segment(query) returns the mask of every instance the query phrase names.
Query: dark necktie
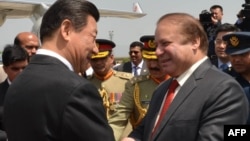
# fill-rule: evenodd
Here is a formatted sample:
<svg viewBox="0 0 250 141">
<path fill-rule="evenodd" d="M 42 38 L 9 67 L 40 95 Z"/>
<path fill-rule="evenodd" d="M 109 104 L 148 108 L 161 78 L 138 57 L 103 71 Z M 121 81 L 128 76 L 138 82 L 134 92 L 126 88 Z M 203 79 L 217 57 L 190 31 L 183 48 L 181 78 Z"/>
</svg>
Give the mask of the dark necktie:
<svg viewBox="0 0 250 141">
<path fill-rule="evenodd" d="M 223 72 L 224 71 L 228 69 L 228 65 L 224 63 L 221 65 L 220 64 L 220 68 Z"/>
<path fill-rule="evenodd" d="M 178 80 L 173 80 L 170 85 L 168 90 L 167 95 L 164 102 L 163 106 L 160 112 L 160 115 L 156 124 L 153 130 L 152 135 L 155 133 L 161 122 L 169 107 L 174 97 L 174 94 L 175 90 L 179 85 L 177 81 Z"/>
<path fill-rule="evenodd" d="M 138 72 L 137 71 L 138 67 L 136 66 L 132 67 L 134 68 L 134 76 L 138 76 Z"/>
</svg>

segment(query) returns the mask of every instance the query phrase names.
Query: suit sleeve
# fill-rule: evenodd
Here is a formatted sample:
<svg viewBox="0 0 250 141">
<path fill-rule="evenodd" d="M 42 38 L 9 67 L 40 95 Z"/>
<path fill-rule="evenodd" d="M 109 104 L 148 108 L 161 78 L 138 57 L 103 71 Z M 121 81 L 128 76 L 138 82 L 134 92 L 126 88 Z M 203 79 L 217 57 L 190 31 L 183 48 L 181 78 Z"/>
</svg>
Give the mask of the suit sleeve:
<svg viewBox="0 0 250 141">
<path fill-rule="evenodd" d="M 70 140 L 75 141 L 84 141 L 82 140 L 88 141 L 86 140 L 93 141 L 114 141 L 114 137 L 113 132 L 111 128 L 108 124 L 107 118 L 106 117 L 104 108 L 102 102 L 102 100 L 97 90 L 93 85 L 89 83 L 85 84 L 80 84 L 72 93 L 66 106 L 63 115 L 62 126 L 62 132 L 63 140 L 68 141 Z"/>
<path fill-rule="evenodd" d="M 128 120 L 132 112 L 134 107 L 134 103 L 133 94 L 134 87 L 129 80 L 126 84 L 124 93 L 123 94 L 120 102 L 117 108 L 116 109 L 115 113 L 111 115 L 111 116 L 109 119 L 109 123 L 112 128 L 114 132 L 115 138 L 116 140 L 120 140 L 119 139 L 123 133 L 124 130 L 128 122 Z"/>
</svg>

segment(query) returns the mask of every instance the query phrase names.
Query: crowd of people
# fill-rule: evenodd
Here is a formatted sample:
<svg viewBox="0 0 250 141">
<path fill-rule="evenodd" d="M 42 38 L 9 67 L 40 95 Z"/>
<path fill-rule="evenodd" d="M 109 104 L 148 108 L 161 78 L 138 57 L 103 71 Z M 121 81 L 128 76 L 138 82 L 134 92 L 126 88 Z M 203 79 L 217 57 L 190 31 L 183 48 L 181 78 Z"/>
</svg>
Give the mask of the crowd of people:
<svg viewBox="0 0 250 141">
<path fill-rule="evenodd" d="M 115 57 L 113 53 L 116 45 L 113 41 L 106 39 L 96 39 L 98 30 L 97 23 L 100 17 L 97 7 L 91 2 L 84 0 L 57 0 L 45 13 L 42 20 L 39 39 L 33 32 L 22 32 L 17 34 L 12 45 L 6 45 L 2 54 L 3 67 L 6 77 L 0 84 L 0 141 L 49 141 L 53 140 L 62 141 L 81 141 L 85 140 L 98 141 L 104 140 L 111 141 L 188 141 L 209 140 L 224 141 L 224 125 L 246 125 L 250 123 L 250 32 L 242 31 L 234 24 L 222 23 L 223 9 L 221 5 L 214 5 L 210 7 L 212 25 L 205 28 L 203 24 L 190 14 L 184 13 L 170 13 L 163 15 L 158 19 L 154 35 L 143 35 L 131 43 L 128 48 L 130 61 L 114 66 Z"/>
</svg>

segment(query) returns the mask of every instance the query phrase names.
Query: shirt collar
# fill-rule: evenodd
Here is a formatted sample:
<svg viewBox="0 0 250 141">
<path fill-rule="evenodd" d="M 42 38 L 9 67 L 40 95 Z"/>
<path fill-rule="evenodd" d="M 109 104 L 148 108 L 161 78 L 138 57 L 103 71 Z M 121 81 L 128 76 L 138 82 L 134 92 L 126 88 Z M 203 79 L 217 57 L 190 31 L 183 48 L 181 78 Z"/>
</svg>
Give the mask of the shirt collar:
<svg viewBox="0 0 250 141">
<path fill-rule="evenodd" d="M 218 61 L 218 68 L 223 64 L 224 64 L 219 58 Z M 229 61 L 226 63 L 228 67 L 231 67 L 231 62 Z"/>
<path fill-rule="evenodd" d="M 7 78 L 7 81 L 10 86 L 12 82 L 8 79 L 10 78 Z"/>
<path fill-rule="evenodd" d="M 36 54 L 47 55 L 58 59 L 63 63 L 70 69 L 68 70 L 74 71 L 72 66 L 69 61 L 64 58 L 64 57 L 53 51 L 46 49 L 38 49 L 36 53 Z"/>
<path fill-rule="evenodd" d="M 183 73 L 177 78 L 176 78 L 180 86 L 184 86 L 183 85 L 186 81 L 191 75 L 200 65 L 201 64 L 206 60 L 209 58 L 206 56 L 205 57 L 198 61 L 194 64 L 187 70 Z"/>
<path fill-rule="evenodd" d="M 142 60 L 137 67 L 139 68 L 143 68 L 142 67 L 144 60 L 142 58 Z M 132 66 L 133 69 L 135 66 L 135 64 L 131 62 Z"/>
</svg>

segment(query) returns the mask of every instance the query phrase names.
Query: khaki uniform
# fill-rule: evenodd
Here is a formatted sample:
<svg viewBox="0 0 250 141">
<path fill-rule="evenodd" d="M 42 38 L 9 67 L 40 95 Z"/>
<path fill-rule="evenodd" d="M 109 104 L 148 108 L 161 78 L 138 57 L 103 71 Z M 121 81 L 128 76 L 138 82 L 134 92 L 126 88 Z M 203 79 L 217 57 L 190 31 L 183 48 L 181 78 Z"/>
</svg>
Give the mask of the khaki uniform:
<svg viewBox="0 0 250 141">
<path fill-rule="evenodd" d="M 113 129 L 115 136 L 116 140 L 118 140 L 123 137 L 128 135 L 131 131 L 132 129 L 128 130 L 128 129 L 124 130 L 128 122 L 128 118 L 130 121 L 133 127 L 135 127 L 140 123 L 142 119 L 145 115 L 149 106 L 150 101 L 153 93 L 156 88 L 159 84 L 157 83 L 152 79 L 151 79 L 149 75 L 145 75 L 143 76 L 134 77 L 126 84 L 125 91 L 122 97 L 116 112 L 110 117 L 109 122 L 110 125 Z"/>
<path fill-rule="evenodd" d="M 125 83 L 130 79 L 133 77 L 131 73 L 121 72 L 113 71 L 113 75 L 109 78 L 108 79 L 103 81 L 99 79 L 97 79 L 94 75 L 90 78 L 89 79 L 97 88 L 100 94 L 103 99 L 103 103 L 105 108 L 107 112 L 107 117 L 108 119 L 110 115 L 113 114 L 117 107 L 123 93 L 125 89 Z"/>
</svg>

